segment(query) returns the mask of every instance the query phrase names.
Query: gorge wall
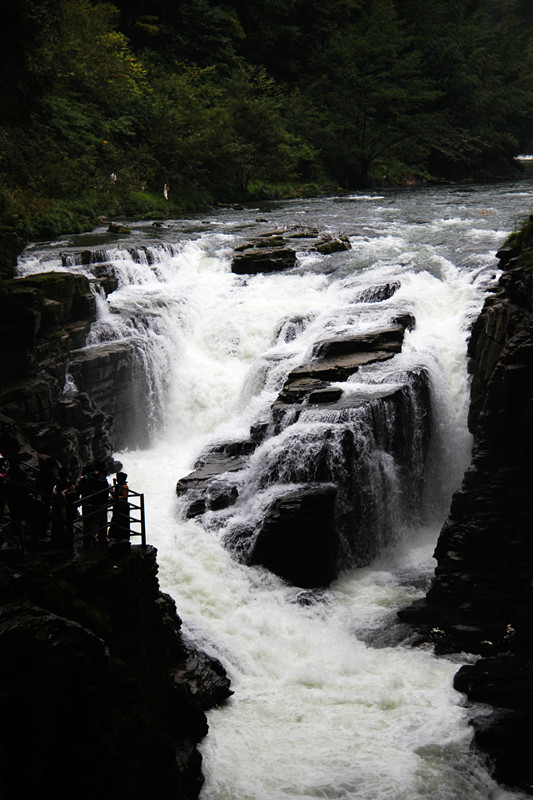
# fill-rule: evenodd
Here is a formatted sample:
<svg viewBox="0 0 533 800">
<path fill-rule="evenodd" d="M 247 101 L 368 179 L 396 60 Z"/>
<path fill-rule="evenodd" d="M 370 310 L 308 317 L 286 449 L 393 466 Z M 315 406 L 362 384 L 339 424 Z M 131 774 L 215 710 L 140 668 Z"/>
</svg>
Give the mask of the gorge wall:
<svg viewBox="0 0 533 800">
<path fill-rule="evenodd" d="M 533 216 L 520 231 L 512 235 L 498 254 L 503 272 L 497 291 L 488 298 L 473 328 L 469 348 L 472 381 L 469 426 L 474 436 L 472 463 L 452 501 L 450 513 L 438 539 L 435 555 L 437 562 L 434 579 L 425 599 L 400 613 L 401 618 L 419 624 L 441 653 L 465 651 L 483 656 L 474 665 L 464 666 L 455 677 L 455 686 L 472 701 L 490 704 L 496 711 L 489 717 L 474 719 L 477 743 L 492 756 L 496 779 L 533 793 L 533 767 L 530 757 L 531 726 L 533 722 L 533 581 L 532 494 L 533 464 L 531 458 L 533 439 Z"/>
<path fill-rule="evenodd" d="M 75 547 L 73 556 L 52 550 L 45 539 L 29 553 L 14 545 L 9 516 L 0 517 L 0 792 L 5 800 L 25 800 L 41 793 L 59 800 L 127 797 L 136 800 L 197 799 L 202 783 L 201 757 L 195 745 L 207 734 L 206 710 L 224 701 L 232 693 L 222 666 L 185 639 L 173 600 L 159 590 L 156 551 L 151 547 L 110 546 L 87 553 Z M 126 431 L 112 420 L 113 401 L 126 415 L 135 361 L 126 347 L 90 352 L 81 351 L 95 314 L 95 295 L 84 275 L 51 272 L 0 283 L 0 332 L 4 344 L 0 356 L 0 421 L 9 423 L 21 446 L 18 456 L 31 484 L 44 455 L 49 464 L 73 467 L 75 474 L 93 460 L 103 461 L 111 472 L 119 468 L 111 456 Z M 72 391 L 64 390 L 71 363 L 79 386 Z M 91 383 L 99 383 L 100 397 L 89 394 Z"/>
<path fill-rule="evenodd" d="M 155 549 L 135 547 L 125 556 L 110 548 L 89 559 L 60 560 L 51 553 L 27 558 L 21 563 L 0 566 L 0 767 L 0 784 L 4 800 L 35 797 L 41 793 L 61 800 L 128 797 L 137 800 L 153 798 L 197 798 L 202 782 L 201 759 L 195 745 L 207 732 L 205 710 L 229 697 L 229 683 L 219 662 L 202 653 L 184 639 L 173 600 L 159 591 Z"/>
</svg>

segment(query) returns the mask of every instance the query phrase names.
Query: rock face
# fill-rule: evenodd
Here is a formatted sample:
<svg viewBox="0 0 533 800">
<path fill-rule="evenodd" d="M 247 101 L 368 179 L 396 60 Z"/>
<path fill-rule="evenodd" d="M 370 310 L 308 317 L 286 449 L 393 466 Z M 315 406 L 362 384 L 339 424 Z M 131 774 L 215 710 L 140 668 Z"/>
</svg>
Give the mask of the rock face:
<svg viewBox="0 0 533 800">
<path fill-rule="evenodd" d="M 0 356 L 1 377 L 0 404 L 4 415 L 16 421 L 23 436 L 27 437 L 35 450 L 54 457 L 64 464 L 75 463 L 81 467 L 95 459 L 109 463 L 114 449 L 147 443 L 148 419 L 146 380 L 133 345 L 124 342 L 85 348 L 86 338 L 95 316 L 95 298 L 87 278 L 79 274 L 49 272 L 6 282 L 7 293 L 0 295 L 0 334 L 9 347 L 3 347 Z"/>
<path fill-rule="evenodd" d="M 231 694 L 223 667 L 185 639 L 173 600 L 159 591 L 155 550 L 150 547 L 121 547 L 122 542 L 93 552 L 77 551 L 73 557 L 37 545 L 30 554 L 10 545 L 11 508 L 9 522 L 0 526 L 0 582 L 0 795 L 7 800 L 28 800 L 41 793 L 59 800 L 127 797 L 136 800 L 177 797 L 196 800 L 202 784 L 201 758 L 196 745 L 208 730 L 204 711 L 222 702 Z M 125 435 L 134 418 L 129 404 L 135 401 L 125 390 L 135 388 L 132 353 L 113 345 L 98 352 L 83 347 L 94 316 L 94 297 L 86 277 L 69 273 L 47 273 L 4 283 L 6 291 L 0 295 L 0 332 L 5 343 L 0 355 L 2 420 L 11 424 L 26 472 L 39 463 L 77 467 L 97 459 L 116 469 L 111 457 L 116 447 L 115 433 Z M 122 429 L 96 403 L 109 407 L 109 396 L 113 397 L 118 411 L 128 413 Z M 71 364 L 79 388 L 66 391 L 65 382 Z"/>
<path fill-rule="evenodd" d="M 117 450 L 130 445 L 147 446 L 149 429 L 147 404 L 148 390 L 146 376 L 141 367 L 141 363 L 133 345 L 128 342 L 112 342 L 71 351 L 68 363 L 68 370 L 78 390 L 90 397 L 95 406 L 112 419 L 111 432 Z"/>
<path fill-rule="evenodd" d="M 402 323 L 390 323 L 377 330 L 315 342 L 310 361 L 291 371 L 270 411 L 269 419 L 256 426 L 245 441 L 219 445 L 201 456 L 194 471 L 177 482 L 176 490 L 188 517 L 205 515 L 205 525 L 217 524 L 216 511 L 221 511 L 220 520 L 226 523 L 224 541 L 237 558 L 248 565 L 262 565 L 292 584 L 305 588 L 326 586 L 344 569 L 366 565 L 386 546 L 392 544 L 403 525 L 414 523 L 413 511 L 421 506 L 424 467 L 430 435 L 430 408 L 428 375 L 422 368 L 391 376 L 388 386 L 361 387 L 355 392 L 341 385 L 363 365 L 391 359 L 401 350 L 405 328 L 415 322 L 407 316 Z M 260 498 L 261 509 L 251 518 L 245 507 L 251 484 Z M 380 288 L 368 294 L 368 302 L 378 302 Z"/>
<path fill-rule="evenodd" d="M 520 738 L 533 724 L 533 639 L 530 632 L 533 619 L 533 566 L 531 488 L 533 484 L 532 448 L 533 444 L 533 221 L 528 222 L 512 244 L 499 252 L 503 272 L 497 292 L 488 299 L 473 329 L 469 347 L 470 367 L 473 374 L 469 424 L 475 438 L 472 465 L 466 473 L 461 489 L 454 495 L 449 516 L 440 535 L 435 553 L 438 564 L 432 584 L 425 600 L 401 613 L 402 618 L 426 626 L 439 652 L 468 651 L 486 656 L 472 666 L 464 666 L 457 675 L 455 686 L 473 700 L 495 705 L 500 711 L 491 721 L 478 722 L 477 742 L 487 748 L 495 760 L 495 774 L 498 779 L 530 790 L 533 783 L 533 766 Z"/>
<path fill-rule="evenodd" d="M 134 547 L 126 558 L 115 558 L 112 548 L 91 559 L 53 562 L 38 558 L 12 569 L 0 565 L 0 740 L 1 746 L 0 783 L 4 800 L 25 800 L 40 794 L 60 800 L 127 797 L 137 800 L 165 797 L 197 798 L 202 781 L 201 760 L 195 745 L 207 733 L 205 710 L 224 701 L 231 694 L 228 681 L 219 662 L 199 652 L 179 634 L 181 623 L 171 598 L 160 592 L 154 548 Z"/>
<path fill-rule="evenodd" d="M 6 282 L 7 292 L 0 296 L 0 333 L 9 346 L 3 348 L 0 357 L 2 376 L 0 399 L 3 414 L 16 421 L 19 429 L 36 451 L 53 456 L 64 464 L 73 463 L 84 464 L 95 459 L 109 462 L 113 448 L 111 437 L 112 420 L 96 406 L 86 393 L 69 394 L 64 392 L 69 352 L 83 346 L 95 313 L 95 301 L 86 276 L 51 272 Z"/>
</svg>

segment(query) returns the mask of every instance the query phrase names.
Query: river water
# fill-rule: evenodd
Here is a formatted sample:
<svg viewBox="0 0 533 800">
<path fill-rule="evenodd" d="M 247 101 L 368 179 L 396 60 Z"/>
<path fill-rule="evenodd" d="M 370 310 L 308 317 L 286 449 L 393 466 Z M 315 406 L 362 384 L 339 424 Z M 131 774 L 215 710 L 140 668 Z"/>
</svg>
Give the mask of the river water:
<svg viewBox="0 0 533 800">
<path fill-rule="evenodd" d="M 20 274 L 54 268 L 91 272 L 91 267 L 63 267 L 59 254 L 104 248 L 119 278 L 119 288 L 106 299 L 99 295 L 99 318 L 91 334 L 92 345 L 111 339 L 134 341 L 148 377 L 146 397 L 150 446 L 118 453 L 133 487 L 146 493 L 148 540 L 158 548 L 161 587 L 174 597 L 187 634 L 224 663 L 235 695 L 224 707 L 208 712 L 209 733 L 201 745 L 206 780 L 201 800 L 309 800 L 314 797 L 359 800 L 483 800 L 521 797 L 494 784 L 483 763 L 471 750 L 472 733 L 463 697 L 452 689 L 453 674 L 469 657 L 436 658 L 429 647 L 412 647 L 394 623 L 396 610 L 422 595 L 433 570 L 432 552 L 452 495 L 470 459 L 471 438 L 467 431 L 468 386 L 466 348 L 469 327 L 498 276 L 495 251 L 529 211 L 531 183 L 520 183 L 356 193 L 350 196 L 290 201 L 241 210 L 228 209 L 155 227 L 148 223 L 133 223 L 131 235 L 119 242 L 105 231 L 29 247 L 20 259 Z M 289 371 L 303 362 L 321 338 L 372 329 L 407 311 L 416 317 L 416 327 L 406 334 L 402 353 L 383 366 L 363 368 L 342 387 L 354 395 L 395 381 L 401 371 L 423 366 L 429 372 L 432 402 L 432 431 L 424 497 L 416 526 L 399 523 L 391 546 L 365 568 L 345 571 L 327 590 L 305 596 L 263 569 L 244 566 L 222 543 L 237 518 L 251 525 L 261 519 L 267 494 L 277 492 L 260 478 L 269 459 L 298 462 L 302 440 L 316 423 L 309 418 L 265 441 L 239 478 L 240 501 L 232 511 L 187 520 L 175 494 L 175 482 L 192 470 L 197 456 L 210 444 L 249 436 L 250 426 L 265 419 Z M 235 276 L 229 268 L 234 247 L 260 233 L 298 224 L 349 235 L 352 250 L 327 256 L 302 251 L 292 270 L 271 275 Z M 391 298 L 378 303 L 361 303 L 362 291 L 391 281 L 401 285 Z M 387 510 L 389 492 L 378 506 Z"/>
</svg>

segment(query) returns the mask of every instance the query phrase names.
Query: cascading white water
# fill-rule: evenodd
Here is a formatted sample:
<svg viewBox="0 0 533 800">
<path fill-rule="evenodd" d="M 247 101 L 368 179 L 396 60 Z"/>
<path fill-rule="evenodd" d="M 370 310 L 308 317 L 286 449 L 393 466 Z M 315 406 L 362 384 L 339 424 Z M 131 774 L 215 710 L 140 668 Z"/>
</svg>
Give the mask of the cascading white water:
<svg viewBox="0 0 533 800">
<path fill-rule="evenodd" d="M 112 338 L 135 341 L 150 376 L 153 430 L 151 448 L 120 453 L 131 486 L 146 493 L 148 540 L 158 548 L 161 586 L 174 597 L 188 634 L 225 664 L 235 693 L 226 706 L 209 712 L 209 734 L 201 745 L 206 779 L 201 800 L 265 800 L 327 798 L 367 800 L 501 800 L 521 795 L 496 787 L 481 761 L 470 752 L 471 732 L 461 696 L 452 690 L 452 677 L 462 659 L 436 659 L 429 649 L 397 645 L 367 646 L 377 630 L 387 628 L 395 610 L 421 594 L 423 580 L 432 570 L 431 554 L 451 496 L 469 460 L 471 441 L 466 429 L 467 395 L 466 344 L 469 327 L 496 275 L 494 252 L 521 213 L 520 185 L 358 195 L 348 198 L 288 203 L 270 210 L 270 227 L 302 221 L 350 234 L 353 250 L 333 256 L 302 255 L 296 268 L 284 274 L 238 278 L 229 272 L 231 248 L 266 225 L 254 222 L 256 212 L 221 212 L 207 224 L 177 223 L 160 233 L 174 248 L 153 248 L 151 259 L 135 260 L 123 251 L 112 258 L 120 288 L 109 297 L 92 332 L 92 344 Z M 289 370 L 301 363 L 321 338 L 356 330 L 369 330 L 407 310 L 416 317 L 416 327 L 405 335 L 403 351 L 390 362 L 362 369 L 343 388 L 357 397 L 398 385 L 394 376 L 413 367 L 426 367 L 430 376 L 433 411 L 432 441 L 427 479 L 426 528 L 404 531 L 400 542 L 367 568 L 344 574 L 328 589 L 302 603 L 301 591 L 287 586 L 263 569 L 240 565 L 222 545 L 229 520 L 260 518 L 272 488 L 263 479 L 276 438 L 292 436 L 287 426 L 253 455 L 248 471 L 241 475 L 242 503 L 218 517 L 207 515 L 206 525 L 182 517 L 174 490 L 176 481 L 192 469 L 195 459 L 210 442 L 247 437 L 251 425 L 266 418 Z M 390 298 L 377 303 L 358 302 L 365 288 L 397 281 L 401 286 Z M 44 262 L 38 250 L 21 262 L 22 273 L 55 265 L 49 249 Z M 394 497 L 395 465 L 378 452 L 379 466 Z M 297 421 L 311 435 L 318 423 L 310 410 Z M 145 229 L 138 225 L 128 247 L 144 244 Z"/>
</svg>

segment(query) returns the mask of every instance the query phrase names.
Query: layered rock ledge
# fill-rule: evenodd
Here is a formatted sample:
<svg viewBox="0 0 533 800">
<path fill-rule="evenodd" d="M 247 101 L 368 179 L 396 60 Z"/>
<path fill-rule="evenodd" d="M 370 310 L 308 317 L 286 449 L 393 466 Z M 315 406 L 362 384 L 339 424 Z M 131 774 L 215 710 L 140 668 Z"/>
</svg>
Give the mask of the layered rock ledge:
<svg viewBox="0 0 533 800">
<path fill-rule="evenodd" d="M 220 443 L 202 455 L 193 472 L 178 481 L 176 489 L 185 514 L 190 517 L 206 515 L 203 524 L 216 526 L 216 512 L 225 526 L 224 543 L 245 564 L 263 566 L 290 583 L 306 589 L 325 587 L 344 569 L 366 565 L 397 536 L 399 525 L 413 522 L 413 510 L 420 507 L 424 466 L 430 435 L 430 407 L 428 375 L 422 367 L 392 375 L 387 385 L 360 386 L 355 392 L 345 381 L 365 365 L 391 360 L 401 350 L 405 329 L 414 325 L 414 319 L 406 314 L 401 323 L 392 321 L 378 329 L 316 341 L 309 361 L 291 371 L 272 406 L 268 419 L 255 426 L 245 441 Z M 267 503 L 255 521 L 239 504 L 242 489 L 245 495 L 251 482 Z M 378 302 L 377 296 L 390 296 L 391 288 L 378 287 L 377 292 L 368 292 L 368 302 Z"/>
<path fill-rule="evenodd" d="M 4 416 L 17 423 L 18 431 L 24 435 L 37 452 L 55 457 L 65 464 L 73 462 L 80 465 L 95 459 L 110 462 L 113 445 L 111 438 L 112 419 L 84 392 L 64 393 L 70 352 L 84 346 L 90 327 L 95 318 L 95 301 L 88 279 L 82 275 L 49 272 L 5 282 L 6 291 L 0 294 L 0 332 L 7 345 L 0 353 L 0 367 L 2 374 L 0 405 Z"/>
<path fill-rule="evenodd" d="M 450 513 L 440 534 L 435 553 L 437 569 L 426 599 L 401 612 L 401 618 L 418 626 L 434 642 L 437 652 L 470 652 L 483 656 L 476 664 L 462 667 L 454 684 L 472 700 L 493 705 L 497 712 L 489 718 L 475 720 L 477 742 L 492 755 L 496 779 L 532 793 L 533 765 L 523 737 L 526 731 L 529 741 L 533 724 L 533 555 L 531 489 L 533 478 L 532 448 L 533 444 L 533 218 L 498 253 L 503 271 L 497 291 L 488 298 L 472 332 L 469 348 L 472 383 L 469 425 L 474 435 L 473 461 L 452 501 Z"/>
</svg>

